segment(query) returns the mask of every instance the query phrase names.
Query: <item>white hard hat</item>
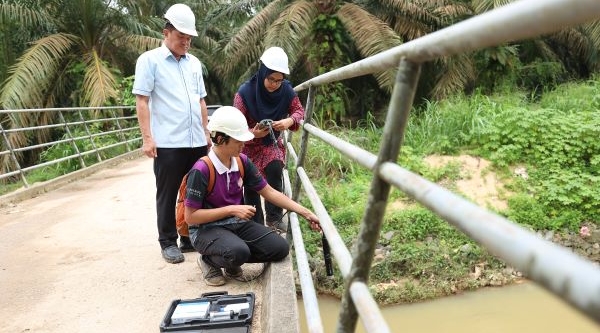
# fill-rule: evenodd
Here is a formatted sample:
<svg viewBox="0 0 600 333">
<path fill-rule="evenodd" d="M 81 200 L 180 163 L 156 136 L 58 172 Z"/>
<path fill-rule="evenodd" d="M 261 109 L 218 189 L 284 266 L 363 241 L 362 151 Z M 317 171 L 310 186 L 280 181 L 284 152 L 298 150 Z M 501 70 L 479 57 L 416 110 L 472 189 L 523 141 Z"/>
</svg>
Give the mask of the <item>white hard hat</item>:
<svg viewBox="0 0 600 333">
<path fill-rule="evenodd" d="M 187 5 L 183 4 L 174 4 L 167 10 L 164 16 L 179 32 L 189 35 L 194 36 L 198 36 L 195 25 L 195 17 L 191 9 Z"/>
<path fill-rule="evenodd" d="M 208 130 L 211 132 L 221 132 L 239 141 L 248 141 L 254 138 L 254 134 L 250 132 L 245 118 L 241 111 L 232 106 L 223 106 L 216 109 L 210 118 L 208 125 Z"/>
<path fill-rule="evenodd" d="M 260 59 L 265 66 L 270 69 L 284 74 L 289 74 L 290 72 L 288 65 L 288 59 L 287 55 L 283 49 L 279 47 L 271 47 L 265 50 Z"/>
</svg>

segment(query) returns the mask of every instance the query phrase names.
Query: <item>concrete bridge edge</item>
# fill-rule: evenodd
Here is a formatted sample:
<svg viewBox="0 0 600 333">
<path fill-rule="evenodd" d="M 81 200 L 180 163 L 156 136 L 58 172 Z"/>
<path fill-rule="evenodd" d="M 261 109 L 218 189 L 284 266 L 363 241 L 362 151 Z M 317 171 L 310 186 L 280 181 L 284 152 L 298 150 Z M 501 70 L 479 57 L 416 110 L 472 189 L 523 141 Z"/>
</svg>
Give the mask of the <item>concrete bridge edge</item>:
<svg viewBox="0 0 600 333">
<path fill-rule="evenodd" d="M 267 268 L 264 285 L 262 301 L 261 322 L 261 327 L 264 333 L 297 333 L 300 331 L 298 310 L 292 260 L 291 254 L 282 261 L 271 263 Z"/>
</svg>

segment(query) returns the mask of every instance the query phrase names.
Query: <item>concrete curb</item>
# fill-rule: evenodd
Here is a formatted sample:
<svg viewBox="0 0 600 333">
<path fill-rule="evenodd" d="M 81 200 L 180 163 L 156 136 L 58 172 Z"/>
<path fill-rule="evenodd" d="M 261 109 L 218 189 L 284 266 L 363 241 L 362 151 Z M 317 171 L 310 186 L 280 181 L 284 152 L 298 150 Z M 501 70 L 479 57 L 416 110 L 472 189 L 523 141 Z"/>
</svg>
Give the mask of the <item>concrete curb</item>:
<svg viewBox="0 0 600 333">
<path fill-rule="evenodd" d="M 299 333 L 299 323 L 293 267 L 291 253 L 283 261 L 271 263 L 267 268 L 263 290 L 261 324 L 262 332 L 271 333 Z"/>
</svg>

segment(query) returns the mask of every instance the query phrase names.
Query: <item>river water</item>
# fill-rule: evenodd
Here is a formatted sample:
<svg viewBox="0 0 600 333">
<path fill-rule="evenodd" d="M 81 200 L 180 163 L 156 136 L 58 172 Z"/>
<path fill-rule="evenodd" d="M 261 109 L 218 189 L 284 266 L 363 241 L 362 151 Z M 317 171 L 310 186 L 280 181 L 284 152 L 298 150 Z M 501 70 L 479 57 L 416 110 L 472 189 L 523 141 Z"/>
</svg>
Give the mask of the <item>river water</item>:
<svg viewBox="0 0 600 333">
<path fill-rule="evenodd" d="M 437 333 L 443 332 L 454 333 L 495 333 L 516 332 L 539 333 L 600 333 L 600 326 L 552 294 L 530 282 L 498 288 L 488 288 L 415 304 L 396 305 L 382 308 L 382 312 L 391 331 L 398 332 Z M 325 332 L 335 332 L 340 306 L 340 300 L 330 297 L 319 297 L 319 307 Z M 304 305 L 300 299 L 298 304 L 300 314 L 301 332 L 307 333 Z M 358 322 L 356 332 L 365 333 L 363 326 Z"/>
</svg>

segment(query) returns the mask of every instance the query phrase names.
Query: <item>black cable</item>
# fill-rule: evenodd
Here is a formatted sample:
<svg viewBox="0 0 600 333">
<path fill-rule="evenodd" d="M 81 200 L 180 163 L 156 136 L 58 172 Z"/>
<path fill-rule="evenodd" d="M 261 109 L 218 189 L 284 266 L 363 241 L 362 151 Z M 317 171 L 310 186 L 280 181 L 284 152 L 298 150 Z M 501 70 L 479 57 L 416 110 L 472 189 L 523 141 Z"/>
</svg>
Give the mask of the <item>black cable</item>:
<svg viewBox="0 0 600 333">
<path fill-rule="evenodd" d="M 273 145 L 276 149 L 277 147 L 277 138 L 275 136 L 272 126 L 272 122 L 270 122 L 268 126 L 269 128 L 269 132 L 271 139 L 273 141 Z"/>
<path fill-rule="evenodd" d="M 275 230 L 271 230 L 266 233 L 260 236 L 255 239 L 247 241 L 244 242 L 246 243 L 253 243 L 261 239 L 274 232 L 275 232 Z M 254 223 L 256 222 L 249 220 L 251 221 L 247 221 L 246 223 Z"/>
<path fill-rule="evenodd" d="M 324 257 L 325 266 L 326 270 L 327 276 L 333 276 L 333 270 L 331 257 L 330 248 L 328 242 L 324 233 L 323 232 L 322 239 L 322 246 Z"/>
</svg>

